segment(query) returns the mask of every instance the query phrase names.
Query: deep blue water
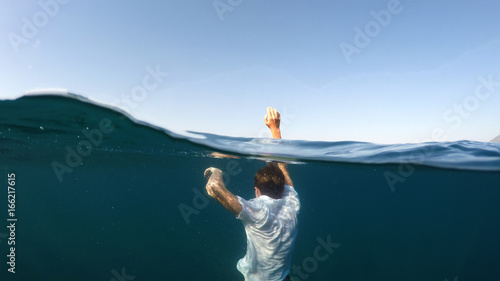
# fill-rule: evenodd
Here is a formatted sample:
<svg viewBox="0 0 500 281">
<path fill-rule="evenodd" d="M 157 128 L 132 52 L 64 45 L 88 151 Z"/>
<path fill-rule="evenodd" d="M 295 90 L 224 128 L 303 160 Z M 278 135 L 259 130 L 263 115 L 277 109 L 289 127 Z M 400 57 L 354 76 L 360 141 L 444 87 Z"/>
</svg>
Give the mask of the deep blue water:
<svg viewBox="0 0 500 281">
<path fill-rule="evenodd" d="M 32 96 L 10 101 L 0 101 L 0 156 L 2 185 L 0 209 L 3 215 L 0 224 L 0 280 L 243 280 L 235 264 L 245 253 L 246 241 L 242 224 L 205 194 L 203 171 L 212 165 L 224 170 L 226 184 L 232 192 L 248 199 L 253 197 L 253 175 L 269 158 L 290 161 L 289 170 L 301 200 L 300 226 L 293 263 L 301 269 L 290 273 L 297 280 L 385 280 L 435 281 L 454 280 L 500 280 L 500 144 L 465 141 L 442 143 L 387 145 L 353 142 L 321 142 L 236 138 L 197 133 L 202 138 L 187 139 L 134 120 L 120 112 L 72 97 L 52 96 Z M 9 173 L 15 173 L 16 189 L 15 274 L 8 273 L 9 242 L 7 188 Z M 322 239 L 336 244 L 332 253 L 320 247 L 321 261 L 315 255 Z M 231 154 L 235 158 L 216 158 L 213 152 Z"/>
</svg>

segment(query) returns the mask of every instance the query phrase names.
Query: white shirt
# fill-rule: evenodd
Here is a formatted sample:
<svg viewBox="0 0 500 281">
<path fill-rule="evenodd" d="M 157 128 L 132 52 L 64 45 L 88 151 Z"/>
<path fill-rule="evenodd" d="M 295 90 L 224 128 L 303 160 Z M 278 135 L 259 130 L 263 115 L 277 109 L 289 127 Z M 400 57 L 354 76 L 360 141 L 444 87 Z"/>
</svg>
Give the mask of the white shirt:
<svg viewBox="0 0 500 281">
<path fill-rule="evenodd" d="M 281 281 L 286 278 L 290 270 L 292 254 L 297 233 L 297 217 L 300 207 L 298 195 L 293 187 L 285 185 L 284 193 L 282 199 L 274 199 L 264 195 L 255 198 L 248 201 L 238 196 L 238 200 L 242 207 L 242 211 L 237 218 L 243 222 L 247 238 L 247 251 L 245 256 L 237 263 L 237 268 L 244 276 L 246 281 Z"/>
</svg>

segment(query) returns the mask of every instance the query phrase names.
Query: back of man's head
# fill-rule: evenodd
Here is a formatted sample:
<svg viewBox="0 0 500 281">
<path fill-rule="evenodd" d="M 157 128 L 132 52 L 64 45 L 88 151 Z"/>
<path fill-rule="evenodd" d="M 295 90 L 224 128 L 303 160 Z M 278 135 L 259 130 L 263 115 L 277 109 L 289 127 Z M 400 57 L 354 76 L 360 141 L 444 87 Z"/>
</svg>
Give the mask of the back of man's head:
<svg viewBox="0 0 500 281">
<path fill-rule="evenodd" d="M 280 168 L 276 164 L 269 162 L 266 166 L 258 170 L 254 178 L 254 186 L 260 190 L 261 195 L 266 195 L 272 198 L 276 199 L 280 199 L 284 192 L 284 176 Z"/>
</svg>

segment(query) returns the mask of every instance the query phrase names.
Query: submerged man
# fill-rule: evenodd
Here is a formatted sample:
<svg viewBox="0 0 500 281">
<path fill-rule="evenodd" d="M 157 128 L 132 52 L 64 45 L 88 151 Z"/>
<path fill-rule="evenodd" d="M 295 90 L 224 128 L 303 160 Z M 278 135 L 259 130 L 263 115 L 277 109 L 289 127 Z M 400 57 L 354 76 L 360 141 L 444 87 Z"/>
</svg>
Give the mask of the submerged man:
<svg viewBox="0 0 500 281">
<path fill-rule="evenodd" d="M 246 281 L 277 281 L 290 280 L 288 274 L 290 270 L 292 254 L 297 233 L 297 217 L 300 207 L 298 195 L 294 188 L 285 163 L 268 163 L 266 166 L 257 171 L 254 178 L 255 198 L 248 201 L 238 196 L 233 195 L 224 185 L 221 170 L 213 167 L 206 169 L 204 174 L 208 181 L 206 187 L 208 194 L 219 202 L 230 212 L 243 222 L 247 238 L 247 251 L 245 257 L 238 261 L 237 268 L 244 276 Z M 270 128 L 273 138 L 281 138 L 280 128 L 280 115 L 274 108 L 267 108 L 267 113 L 264 119 L 266 125 Z"/>
</svg>

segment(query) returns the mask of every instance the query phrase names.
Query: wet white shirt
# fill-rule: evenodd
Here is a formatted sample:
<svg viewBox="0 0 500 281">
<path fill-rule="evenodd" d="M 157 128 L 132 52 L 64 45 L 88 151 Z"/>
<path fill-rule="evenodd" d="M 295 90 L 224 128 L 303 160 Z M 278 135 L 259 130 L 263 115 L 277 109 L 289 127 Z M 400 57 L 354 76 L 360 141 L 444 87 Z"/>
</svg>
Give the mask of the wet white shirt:
<svg viewBox="0 0 500 281">
<path fill-rule="evenodd" d="M 237 263 L 237 268 L 244 276 L 246 281 L 282 281 L 288 275 L 291 265 L 291 261 L 294 244 L 297 233 L 297 217 L 300 207 L 298 195 L 293 187 L 286 185 L 282 199 L 274 199 L 264 195 L 255 198 L 248 201 L 238 196 L 238 200 L 242 207 L 242 212 L 236 217 L 243 222 L 247 238 L 247 251 L 245 256 Z"/>
</svg>

